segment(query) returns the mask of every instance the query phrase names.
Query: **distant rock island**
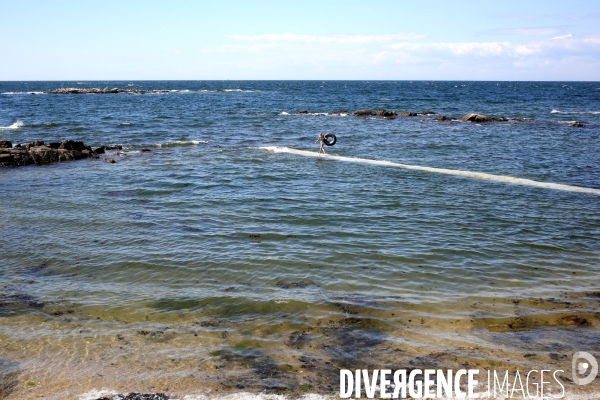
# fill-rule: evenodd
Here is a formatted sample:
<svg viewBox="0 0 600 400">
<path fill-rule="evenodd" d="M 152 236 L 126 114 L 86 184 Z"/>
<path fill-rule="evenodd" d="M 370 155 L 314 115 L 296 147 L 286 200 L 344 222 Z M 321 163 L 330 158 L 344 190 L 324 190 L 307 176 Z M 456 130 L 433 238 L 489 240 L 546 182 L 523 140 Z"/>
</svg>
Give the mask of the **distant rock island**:
<svg viewBox="0 0 600 400">
<path fill-rule="evenodd" d="M 119 93 L 134 94 L 161 93 L 166 93 L 173 92 L 170 90 L 147 90 L 133 89 L 111 88 L 106 87 L 102 89 L 100 88 L 59 88 L 54 90 L 43 92 L 49 94 L 115 94 Z"/>
</svg>

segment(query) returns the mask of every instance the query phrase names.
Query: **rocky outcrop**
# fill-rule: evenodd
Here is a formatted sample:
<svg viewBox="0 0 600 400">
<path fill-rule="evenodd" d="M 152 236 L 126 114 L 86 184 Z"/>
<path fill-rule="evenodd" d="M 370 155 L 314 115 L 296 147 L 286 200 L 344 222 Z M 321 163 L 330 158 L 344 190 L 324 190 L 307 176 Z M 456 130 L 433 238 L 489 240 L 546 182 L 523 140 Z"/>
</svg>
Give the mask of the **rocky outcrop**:
<svg viewBox="0 0 600 400">
<path fill-rule="evenodd" d="M 432 120 L 437 121 L 445 121 L 449 119 L 449 118 L 443 115 L 438 115 L 440 116 L 437 116 Z"/>
<path fill-rule="evenodd" d="M 412 112 L 397 112 L 396 114 L 397 116 L 406 117 L 411 117 L 416 116 L 419 114 Z"/>
<path fill-rule="evenodd" d="M 568 124 L 572 127 L 582 127 L 586 126 L 581 122 L 575 121 Z"/>
<path fill-rule="evenodd" d="M 417 113 L 409 112 L 401 112 L 381 110 L 375 110 L 361 109 L 363 110 L 358 110 L 352 115 L 359 116 L 378 116 L 385 117 L 406 116 L 417 116 Z"/>
<path fill-rule="evenodd" d="M 50 94 L 116 94 L 120 93 L 133 94 L 161 93 L 168 93 L 172 91 L 168 90 L 142 90 L 132 89 L 110 88 L 107 87 L 102 89 L 100 88 L 60 88 L 53 90 L 44 92 Z"/>
<path fill-rule="evenodd" d="M 46 144 L 42 141 L 38 140 L 24 144 L 18 144 L 14 146 L 8 141 L 0 141 L 0 166 L 20 166 L 34 164 L 50 164 L 56 162 L 71 160 L 76 160 L 86 158 L 98 158 L 98 154 L 81 141 L 65 140 L 59 143 L 55 142 Z"/>
<path fill-rule="evenodd" d="M 460 118 L 459 119 L 463 121 L 477 122 L 481 123 L 482 122 L 491 122 L 492 118 L 481 114 L 472 113 L 468 114 L 467 114 Z"/>
<path fill-rule="evenodd" d="M 508 121 L 508 119 L 504 117 L 491 117 L 481 114 L 471 113 L 465 115 L 459 119 L 463 121 L 467 121 L 481 123 L 489 122 Z"/>
</svg>

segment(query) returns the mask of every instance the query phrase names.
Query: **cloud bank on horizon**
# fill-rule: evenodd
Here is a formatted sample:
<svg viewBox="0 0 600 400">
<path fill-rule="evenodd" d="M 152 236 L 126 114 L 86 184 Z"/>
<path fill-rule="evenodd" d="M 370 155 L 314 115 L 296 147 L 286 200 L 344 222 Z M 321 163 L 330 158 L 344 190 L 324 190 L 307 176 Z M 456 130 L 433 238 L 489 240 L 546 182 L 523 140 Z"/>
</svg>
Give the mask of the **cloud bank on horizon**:
<svg viewBox="0 0 600 400">
<path fill-rule="evenodd" d="M 5 61 L 0 64 L 0 80 L 147 79 L 372 79 L 395 80 L 413 79 L 504 80 L 600 80 L 600 3 L 588 1 L 531 1 L 525 5 L 511 0 L 500 5 L 484 5 L 470 1 L 450 4 L 433 1 L 425 7 L 415 3 L 381 0 L 375 7 L 361 2 L 343 1 L 291 3 L 268 1 L 253 4 L 241 1 L 215 2 L 129 2 L 125 5 L 118 2 L 93 3 L 66 1 L 49 3 L 32 0 L 13 2 L 0 0 L 0 45 Z"/>
</svg>

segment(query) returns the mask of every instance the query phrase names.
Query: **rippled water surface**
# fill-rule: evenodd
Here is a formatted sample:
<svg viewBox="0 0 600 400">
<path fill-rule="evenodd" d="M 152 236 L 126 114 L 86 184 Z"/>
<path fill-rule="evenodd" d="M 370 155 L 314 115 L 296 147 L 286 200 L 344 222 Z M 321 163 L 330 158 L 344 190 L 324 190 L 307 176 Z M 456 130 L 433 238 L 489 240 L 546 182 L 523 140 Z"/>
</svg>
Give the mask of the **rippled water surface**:
<svg viewBox="0 0 600 400">
<path fill-rule="evenodd" d="M 335 390 L 340 368 L 366 368 L 370 366 L 455 368 L 459 365 L 529 369 L 534 366 L 568 370 L 573 351 L 600 352 L 600 83 L 486 82 L 177 81 L 125 82 L 0 82 L 0 138 L 17 143 L 74 139 L 93 146 L 122 144 L 123 152 L 109 151 L 116 165 L 94 160 L 0 169 L 0 363 L 12 397 L 43 394 L 52 398 L 73 398 L 90 389 L 165 391 L 179 396 L 204 390 L 330 393 Z M 42 93 L 60 87 L 108 87 L 166 90 L 170 93 L 59 95 Z M 339 142 L 327 152 L 350 159 L 317 157 L 294 150 L 318 151 L 315 141 L 319 131 L 336 133 Z M 391 119 L 348 115 L 361 108 L 437 113 Z M 587 193 L 513 183 L 511 177 L 590 189 Z M 510 120 L 481 124 L 456 120 L 470 111 Z M 497 180 L 437 173 L 421 166 L 497 175 Z M 439 113 L 449 117 L 448 121 L 433 121 Z M 381 161 L 418 167 L 399 168 Z"/>
</svg>

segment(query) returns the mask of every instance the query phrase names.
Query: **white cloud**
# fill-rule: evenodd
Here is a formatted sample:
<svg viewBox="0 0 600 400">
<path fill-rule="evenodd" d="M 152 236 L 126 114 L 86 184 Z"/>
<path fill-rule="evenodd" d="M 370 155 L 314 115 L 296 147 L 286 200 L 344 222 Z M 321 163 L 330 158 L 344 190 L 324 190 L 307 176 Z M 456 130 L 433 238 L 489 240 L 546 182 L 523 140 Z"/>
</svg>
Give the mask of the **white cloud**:
<svg viewBox="0 0 600 400">
<path fill-rule="evenodd" d="M 572 34 L 567 34 L 567 35 L 555 37 L 550 40 L 557 40 L 571 38 L 572 36 Z"/>
<path fill-rule="evenodd" d="M 218 71 L 225 75 L 241 67 L 246 73 L 245 78 L 250 79 L 548 79 L 600 79 L 600 74 L 596 68 L 600 63 L 600 35 L 579 35 L 567 34 L 542 40 L 518 41 L 426 41 L 425 35 L 409 34 L 365 35 L 313 35 L 291 34 L 267 34 L 263 35 L 230 35 L 228 42 L 220 46 L 201 49 L 203 69 Z"/>
</svg>

